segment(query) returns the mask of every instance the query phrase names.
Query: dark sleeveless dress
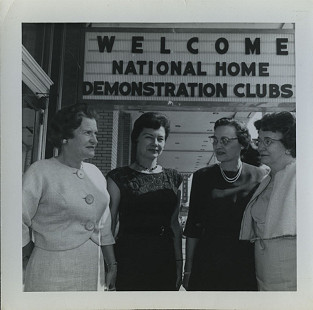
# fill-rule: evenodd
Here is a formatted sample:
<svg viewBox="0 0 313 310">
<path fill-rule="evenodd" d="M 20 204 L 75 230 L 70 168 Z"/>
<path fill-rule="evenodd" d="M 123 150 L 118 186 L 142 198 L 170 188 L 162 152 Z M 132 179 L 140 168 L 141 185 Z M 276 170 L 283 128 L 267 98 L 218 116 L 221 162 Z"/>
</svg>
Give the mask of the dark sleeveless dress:
<svg viewBox="0 0 313 310">
<path fill-rule="evenodd" d="M 175 290 L 176 282 L 176 265 L 173 238 L 173 233 L 171 229 L 171 219 L 174 212 L 177 207 L 177 190 L 182 181 L 182 177 L 176 170 L 164 168 L 162 172 L 154 174 L 144 174 L 127 167 L 122 167 L 113 170 L 106 175 L 116 183 L 119 188 L 121 196 L 119 208 L 119 231 L 116 240 L 115 249 L 115 253 L 118 264 L 116 287 L 117 291 L 148 291 Z"/>
<path fill-rule="evenodd" d="M 248 241 L 243 241 L 239 240 L 239 235 L 243 213 L 247 204 L 251 197 L 255 187 L 253 184 L 257 186 L 265 174 L 265 170 L 243 163 L 243 169 L 240 177 L 235 183 L 228 183 L 223 179 L 218 164 L 198 170 L 193 176 L 188 217 L 184 233 L 185 236 L 199 239 L 194 255 L 188 290 L 205 291 L 250 291 L 257 290 L 254 262 L 254 251 L 253 244 Z M 240 190 L 230 195 L 226 195 L 227 190 L 238 189 L 240 185 Z"/>
</svg>

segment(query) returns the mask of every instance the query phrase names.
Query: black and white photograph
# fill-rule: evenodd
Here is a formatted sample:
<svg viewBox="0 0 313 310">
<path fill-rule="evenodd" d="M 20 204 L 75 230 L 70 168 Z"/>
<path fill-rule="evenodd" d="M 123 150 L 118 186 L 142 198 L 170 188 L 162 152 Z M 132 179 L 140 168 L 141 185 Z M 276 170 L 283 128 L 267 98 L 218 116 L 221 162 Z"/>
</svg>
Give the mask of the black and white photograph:
<svg viewBox="0 0 313 310">
<path fill-rule="evenodd" d="M 225 1 L 239 16 L 223 11 L 221 3 L 213 2 L 208 16 L 201 11 L 210 9 L 210 1 L 175 1 L 171 3 L 147 1 L 92 2 L 90 13 L 86 4 L 72 10 L 65 8 L 60 17 L 50 2 L 41 12 L 42 4 L 17 1 L 8 9 L 3 25 L 1 64 L 1 139 L 1 296 L 3 309 L 293 309 L 310 309 L 313 305 L 311 293 L 313 287 L 312 210 L 313 196 L 310 189 L 311 159 L 310 131 L 312 112 L 312 61 L 308 55 L 312 45 L 312 2 L 301 1 L 296 5 L 279 6 L 280 1 L 272 2 L 273 10 L 245 8 L 245 1 L 239 1 L 236 7 Z M 274 17 L 279 7 L 284 14 Z M 102 9 L 103 17 L 92 4 Z"/>
</svg>

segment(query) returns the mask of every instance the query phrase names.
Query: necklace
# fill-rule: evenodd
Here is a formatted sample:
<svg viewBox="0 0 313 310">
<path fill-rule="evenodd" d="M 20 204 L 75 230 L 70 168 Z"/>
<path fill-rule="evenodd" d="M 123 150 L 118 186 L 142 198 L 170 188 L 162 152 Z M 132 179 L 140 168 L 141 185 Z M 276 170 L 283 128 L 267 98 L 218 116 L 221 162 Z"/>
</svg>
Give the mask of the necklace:
<svg viewBox="0 0 313 310">
<path fill-rule="evenodd" d="M 229 177 L 227 177 L 220 164 L 219 165 L 221 173 L 225 181 L 229 183 L 235 183 L 233 182 L 237 181 L 241 174 L 242 170 L 242 163 L 240 160 L 240 165 L 238 171 L 235 176 L 231 178 Z"/>
<path fill-rule="evenodd" d="M 135 161 L 135 164 L 141 168 L 147 171 L 151 172 L 157 168 L 158 167 L 157 163 L 154 167 L 150 168 L 146 167 L 140 164 L 139 162 Z"/>
</svg>

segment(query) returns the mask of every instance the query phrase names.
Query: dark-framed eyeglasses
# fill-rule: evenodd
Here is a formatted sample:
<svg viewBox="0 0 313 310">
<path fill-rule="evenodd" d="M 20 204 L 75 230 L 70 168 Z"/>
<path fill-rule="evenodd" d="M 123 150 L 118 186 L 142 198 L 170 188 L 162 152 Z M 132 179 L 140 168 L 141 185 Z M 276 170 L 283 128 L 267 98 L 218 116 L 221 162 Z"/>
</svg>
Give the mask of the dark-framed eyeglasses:
<svg viewBox="0 0 313 310">
<path fill-rule="evenodd" d="M 273 142 L 281 141 L 281 139 L 275 139 L 268 137 L 263 138 L 265 139 L 257 138 L 259 139 L 254 139 L 252 140 L 255 145 L 258 146 L 263 143 L 264 146 L 266 147 L 270 146 Z"/>
<path fill-rule="evenodd" d="M 226 137 L 224 136 L 219 139 L 215 136 L 209 136 L 210 140 L 213 145 L 217 145 L 217 144 L 219 140 L 221 144 L 225 146 L 231 141 L 233 140 L 237 140 L 239 138 L 235 137 Z"/>
</svg>

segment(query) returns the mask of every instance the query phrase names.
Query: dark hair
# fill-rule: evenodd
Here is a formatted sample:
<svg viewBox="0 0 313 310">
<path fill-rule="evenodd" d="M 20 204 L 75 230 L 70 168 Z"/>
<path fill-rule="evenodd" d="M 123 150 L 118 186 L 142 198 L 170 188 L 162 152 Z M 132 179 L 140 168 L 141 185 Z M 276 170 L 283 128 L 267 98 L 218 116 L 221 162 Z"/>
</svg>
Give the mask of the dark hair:
<svg viewBox="0 0 313 310">
<path fill-rule="evenodd" d="M 222 126 L 233 126 L 236 130 L 236 135 L 238 139 L 238 142 L 246 149 L 248 148 L 251 142 L 251 136 L 245 123 L 240 121 L 233 118 L 221 118 L 215 122 L 214 129 L 214 130 L 219 127 Z"/>
<path fill-rule="evenodd" d="M 132 143 L 136 144 L 137 143 L 137 139 L 144 128 L 147 128 L 158 129 L 162 126 L 165 130 L 165 140 L 166 140 L 169 134 L 170 128 L 170 122 L 166 116 L 162 114 L 155 112 L 147 112 L 143 114 L 135 121 L 133 129 L 131 135 L 131 139 Z"/>
<path fill-rule="evenodd" d="M 295 158 L 296 156 L 296 119 L 294 115 L 289 112 L 286 111 L 282 112 L 277 112 L 269 114 L 265 114 L 261 119 L 256 121 L 254 124 L 257 130 L 267 131 L 278 132 L 282 133 L 283 137 L 282 137 L 281 141 L 285 148 L 290 151 L 291 156 Z"/>
<path fill-rule="evenodd" d="M 48 139 L 54 147 L 61 148 L 63 139 L 69 139 L 73 138 L 73 131 L 78 128 L 81 124 L 83 117 L 97 120 L 98 116 L 95 110 L 87 104 L 83 103 L 81 104 L 76 104 L 64 107 L 57 112 L 53 117 L 49 125 L 48 135 Z"/>
<path fill-rule="evenodd" d="M 262 163 L 261 162 L 261 158 L 257 148 L 254 143 L 250 143 L 247 149 L 242 150 L 241 155 L 241 161 L 251 165 L 259 167 Z"/>
</svg>

